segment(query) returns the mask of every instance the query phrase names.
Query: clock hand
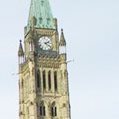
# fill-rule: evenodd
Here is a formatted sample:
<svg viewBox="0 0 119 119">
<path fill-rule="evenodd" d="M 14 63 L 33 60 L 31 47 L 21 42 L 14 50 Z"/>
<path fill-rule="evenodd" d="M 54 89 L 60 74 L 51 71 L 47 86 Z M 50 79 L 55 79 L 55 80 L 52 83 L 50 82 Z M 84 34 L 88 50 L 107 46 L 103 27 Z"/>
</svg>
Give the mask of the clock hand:
<svg viewBox="0 0 119 119">
<path fill-rule="evenodd" d="M 46 44 L 50 43 L 48 40 L 47 42 L 43 42 Z"/>
<path fill-rule="evenodd" d="M 44 43 L 44 44 L 51 48 L 51 44 L 47 44 L 51 42 L 48 42 L 50 41 Z"/>
<path fill-rule="evenodd" d="M 50 43 L 49 45 L 48 43 L 47 46 L 51 47 Z"/>
</svg>

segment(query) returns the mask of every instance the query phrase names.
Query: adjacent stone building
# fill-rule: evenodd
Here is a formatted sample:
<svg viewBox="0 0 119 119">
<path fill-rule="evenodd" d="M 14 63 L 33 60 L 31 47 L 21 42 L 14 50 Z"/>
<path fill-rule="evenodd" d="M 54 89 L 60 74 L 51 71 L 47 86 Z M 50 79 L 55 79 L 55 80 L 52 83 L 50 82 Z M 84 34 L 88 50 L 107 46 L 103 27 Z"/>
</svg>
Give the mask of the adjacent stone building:
<svg viewBox="0 0 119 119">
<path fill-rule="evenodd" d="M 27 26 L 25 27 L 24 40 L 24 46 L 22 46 L 22 42 L 20 40 L 19 51 L 18 49 L 19 63 L 19 119 L 71 119 L 70 114 L 70 107 L 69 96 L 68 81 L 67 64 L 66 43 L 63 31 L 63 28 L 61 31 L 60 37 L 58 31 L 57 19 L 53 17 L 50 6 L 48 0 L 31 0 L 31 3 L 29 15 Z"/>
</svg>

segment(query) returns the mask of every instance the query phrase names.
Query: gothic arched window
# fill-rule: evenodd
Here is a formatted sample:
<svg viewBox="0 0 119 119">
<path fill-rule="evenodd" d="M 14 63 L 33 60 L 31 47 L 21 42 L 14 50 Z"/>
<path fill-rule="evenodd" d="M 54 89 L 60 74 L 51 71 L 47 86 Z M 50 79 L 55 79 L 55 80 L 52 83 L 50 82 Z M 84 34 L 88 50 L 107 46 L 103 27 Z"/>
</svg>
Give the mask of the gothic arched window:
<svg viewBox="0 0 119 119">
<path fill-rule="evenodd" d="M 43 73 L 43 89 L 46 89 L 46 74 L 44 70 Z"/>
<path fill-rule="evenodd" d="M 40 106 L 40 111 L 39 109 L 40 113 L 39 112 L 40 116 L 46 116 L 46 111 L 44 103 L 43 102 Z"/>
<path fill-rule="evenodd" d="M 40 88 L 41 84 L 41 82 L 40 71 L 38 69 L 37 74 L 37 87 Z"/>
<path fill-rule="evenodd" d="M 48 74 L 48 89 L 51 90 L 51 71 L 49 71 Z"/>
<path fill-rule="evenodd" d="M 56 86 L 58 86 L 57 83 L 57 72 L 55 70 L 54 75 L 54 88 L 56 92 L 57 90 L 58 87 Z"/>
<path fill-rule="evenodd" d="M 57 108 L 55 104 L 55 102 L 54 102 L 51 107 L 51 115 L 52 117 L 56 117 L 57 115 Z"/>
</svg>

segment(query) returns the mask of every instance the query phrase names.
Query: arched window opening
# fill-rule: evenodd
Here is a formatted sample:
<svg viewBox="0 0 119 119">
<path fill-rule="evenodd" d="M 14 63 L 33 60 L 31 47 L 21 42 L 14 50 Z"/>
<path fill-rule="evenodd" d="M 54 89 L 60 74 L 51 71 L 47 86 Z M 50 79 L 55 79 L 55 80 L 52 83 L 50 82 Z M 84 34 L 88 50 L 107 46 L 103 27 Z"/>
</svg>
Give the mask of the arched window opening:
<svg viewBox="0 0 119 119">
<path fill-rule="evenodd" d="M 40 116 L 44 115 L 43 114 L 42 110 L 42 106 L 40 106 Z"/>
<path fill-rule="evenodd" d="M 40 106 L 40 116 L 46 116 L 45 107 L 46 106 Z"/>
<path fill-rule="evenodd" d="M 57 87 L 58 89 L 57 84 L 57 72 L 55 70 L 54 75 L 54 87 L 55 91 L 57 91 Z"/>
<path fill-rule="evenodd" d="M 53 107 L 51 107 L 51 116 L 53 116 L 54 112 Z"/>
<path fill-rule="evenodd" d="M 55 107 L 55 116 L 57 116 L 57 107 Z"/>
<path fill-rule="evenodd" d="M 46 89 L 46 75 L 44 70 L 43 73 L 43 89 Z"/>
<path fill-rule="evenodd" d="M 43 106 L 43 116 L 47 115 L 46 114 L 45 110 L 45 106 Z"/>
<path fill-rule="evenodd" d="M 51 115 L 52 117 L 56 117 L 57 115 L 57 108 L 55 104 L 56 103 L 53 103 L 51 109 Z"/>
<path fill-rule="evenodd" d="M 38 69 L 37 76 L 37 87 L 40 88 L 41 84 L 41 82 L 40 71 Z"/>
<path fill-rule="evenodd" d="M 43 102 L 40 106 L 39 110 L 40 108 L 39 112 L 40 111 L 39 115 L 40 113 L 40 116 L 46 116 L 46 111 L 44 103 Z"/>
<path fill-rule="evenodd" d="M 48 74 L 48 89 L 51 90 L 51 71 L 49 71 Z"/>
</svg>

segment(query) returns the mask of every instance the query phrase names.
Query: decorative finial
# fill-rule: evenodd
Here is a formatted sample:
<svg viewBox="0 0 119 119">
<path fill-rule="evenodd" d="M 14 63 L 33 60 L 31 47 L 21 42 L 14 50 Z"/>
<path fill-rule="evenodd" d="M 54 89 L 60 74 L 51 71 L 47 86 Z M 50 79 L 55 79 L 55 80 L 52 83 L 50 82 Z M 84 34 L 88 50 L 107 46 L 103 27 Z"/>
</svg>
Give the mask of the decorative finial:
<svg viewBox="0 0 119 119">
<path fill-rule="evenodd" d="M 22 40 L 18 40 L 20 41 L 21 44 L 22 42 Z"/>
<path fill-rule="evenodd" d="M 18 56 L 23 56 L 24 54 L 23 48 L 22 45 L 22 40 L 19 40 L 20 43 L 19 44 Z"/>
</svg>

